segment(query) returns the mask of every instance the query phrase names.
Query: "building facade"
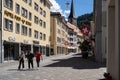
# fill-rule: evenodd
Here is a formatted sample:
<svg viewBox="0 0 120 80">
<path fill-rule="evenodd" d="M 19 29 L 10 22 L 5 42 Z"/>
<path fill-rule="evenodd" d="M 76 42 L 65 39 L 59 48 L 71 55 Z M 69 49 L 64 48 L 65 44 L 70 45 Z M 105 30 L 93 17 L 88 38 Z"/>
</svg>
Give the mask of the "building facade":
<svg viewBox="0 0 120 80">
<path fill-rule="evenodd" d="M 18 56 L 21 51 L 21 50 L 26 51 L 30 50 L 30 51 L 34 52 L 37 50 L 39 50 L 42 54 L 47 55 L 51 54 L 50 53 L 50 18 L 50 6 L 52 5 L 49 1 L 49 0 L 14 0 L 0 0 L 1 2 L 1 9 L 2 9 L 1 21 L 0 21 L 2 25 L 1 24 L 2 37 L 1 42 L 2 40 L 1 49 L 1 62 L 10 60 L 14 60 L 18 59 Z"/>
<path fill-rule="evenodd" d="M 69 44 L 68 49 L 68 53 L 74 52 L 72 53 L 80 52 L 79 46 L 78 42 L 82 42 L 83 40 L 83 36 L 79 29 L 74 25 L 68 22 L 67 21 L 68 31 L 68 42 Z"/>
<path fill-rule="evenodd" d="M 67 35 L 68 35 L 66 22 L 64 17 L 62 16 L 61 15 L 59 12 L 51 12 L 51 30 L 50 28 L 51 36 L 51 54 L 55 55 L 58 54 L 65 54 L 68 52 L 67 45 L 68 47 L 67 43 L 68 39 L 67 40 Z"/>
<path fill-rule="evenodd" d="M 111 77 L 112 75 L 113 80 L 120 80 L 120 0 L 106 0 L 107 12 L 106 10 L 107 14 L 106 12 L 107 18 L 107 72 L 110 73 Z"/>
<path fill-rule="evenodd" d="M 120 80 L 120 48 L 119 50 L 120 46 L 120 0 L 101 0 L 101 3 L 100 1 L 99 3 L 100 0 L 94 0 L 97 6 L 94 8 L 96 8 L 95 11 L 96 15 L 95 13 L 95 20 L 99 22 L 98 24 L 96 22 L 95 25 L 96 25 L 100 25 L 95 27 L 98 27 L 98 31 L 100 32 L 97 33 L 101 33 L 101 41 L 102 43 L 98 49 L 102 51 L 100 56 L 97 57 L 101 57 L 97 59 L 103 60 L 101 59 L 105 58 L 107 59 L 106 63 L 107 61 L 107 73 L 110 73 L 110 75 L 113 79 L 114 80 Z M 101 8 L 101 12 L 99 12 L 100 10 Z M 102 44 L 102 48 L 100 48 L 101 46 Z M 97 53 L 96 51 L 97 55 L 99 52 Z M 100 31 L 99 30 L 100 28 Z"/>
</svg>

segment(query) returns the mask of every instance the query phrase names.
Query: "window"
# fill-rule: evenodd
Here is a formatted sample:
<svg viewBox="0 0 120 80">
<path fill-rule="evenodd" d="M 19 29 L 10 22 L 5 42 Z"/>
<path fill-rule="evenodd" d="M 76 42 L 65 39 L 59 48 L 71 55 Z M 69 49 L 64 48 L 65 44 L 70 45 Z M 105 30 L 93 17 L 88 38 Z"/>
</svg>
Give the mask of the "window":
<svg viewBox="0 0 120 80">
<path fill-rule="evenodd" d="M 46 6 L 46 0 L 44 0 L 44 6 Z"/>
<path fill-rule="evenodd" d="M 21 13 L 23 17 L 27 18 L 27 10 L 24 8 L 22 8 L 22 12 Z"/>
<path fill-rule="evenodd" d="M 46 17 L 46 11 L 43 11 L 43 16 Z"/>
<path fill-rule="evenodd" d="M 37 12 L 38 10 L 38 4 L 36 3 L 34 3 L 34 8 Z"/>
<path fill-rule="evenodd" d="M 46 22 L 43 22 L 43 27 L 46 28 Z"/>
<path fill-rule="evenodd" d="M 27 3 L 27 0 L 23 0 L 23 1 Z"/>
<path fill-rule="evenodd" d="M 57 42 L 61 43 L 59 42 L 61 42 L 61 38 L 57 37 Z"/>
<path fill-rule="evenodd" d="M 42 33 L 40 31 L 40 40 L 42 40 Z"/>
<path fill-rule="evenodd" d="M 34 38 L 38 39 L 38 31 L 35 30 L 34 33 Z"/>
<path fill-rule="evenodd" d="M 27 36 L 27 27 L 23 25 L 22 26 L 21 34 Z"/>
<path fill-rule="evenodd" d="M 29 20 L 32 20 L 32 14 L 33 13 L 29 12 Z"/>
<path fill-rule="evenodd" d="M 4 3 L 5 7 L 6 7 L 10 9 L 13 9 L 13 0 L 4 0 L 5 2 L 4 1 L 5 5 Z"/>
<path fill-rule="evenodd" d="M 20 5 L 16 3 L 16 13 L 20 14 Z"/>
<path fill-rule="evenodd" d="M 20 32 L 20 24 L 18 23 L 16 23 L 16 33 L 19 34 Z"/>
<path fill-rule="evenodd" d="M 43 40 L 46 40 L 46 34 L 43 34 Z"/>
<path fill-rule="evenodd" d="M 42 16 L 42 11 L 43 11 L 41 7 L 40 8 L 40 13 Z"/>
<path fill-rule="evenodd" d="M 34 16 L 34 23 L 38 24 L 38 17 L 36 16 Z"/>
<path fill-rule="evenodd" d="M 61 32 L 59 28 L 58 30 L 58 34 L 62 33 Z"/>
<path fill-rule="evenodd" d="M 5 18 L 4 21 L 4 29 L 9 31 L 13 31 L 13 21 L 10 20 Z"/>
<path fill-rule="evenodd" d="M 32 0 L 29 0 L 29 5 L 32 6 Z"/>
<path fill-rule="evenodd" d="M 33 36 L 32 35 L 32 31 L 30 27 L 29 29 L 29 37 Z"/>
<path fill-rule="evenodd" d="M 40 0 L 41 4 L 43 1 L 44 0 Z"/>
<path fill-rule="evenodd" d="M 40 26 L 42 26 L 42 20 L 40 18 Z"/>
</svg>

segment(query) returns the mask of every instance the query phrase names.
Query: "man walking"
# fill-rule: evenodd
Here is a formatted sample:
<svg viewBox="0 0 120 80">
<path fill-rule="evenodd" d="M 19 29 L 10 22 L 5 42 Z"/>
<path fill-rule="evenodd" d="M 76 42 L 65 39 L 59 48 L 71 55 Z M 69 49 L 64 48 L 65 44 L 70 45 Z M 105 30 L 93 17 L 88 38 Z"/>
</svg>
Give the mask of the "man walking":
<svg viewBox="0 0 120 80">
<path fill-rule="evenodd" d="M 32 67 L 33 68 L 34 68 L 33 63 L 34 54 L 29 51 L 28 52 L 28 53 L 26 57 L 27 57 L 28 61 L 28 68 L 30 69 Z M 31 67 L 29 66 L 31 65 Z"/>
</svg>

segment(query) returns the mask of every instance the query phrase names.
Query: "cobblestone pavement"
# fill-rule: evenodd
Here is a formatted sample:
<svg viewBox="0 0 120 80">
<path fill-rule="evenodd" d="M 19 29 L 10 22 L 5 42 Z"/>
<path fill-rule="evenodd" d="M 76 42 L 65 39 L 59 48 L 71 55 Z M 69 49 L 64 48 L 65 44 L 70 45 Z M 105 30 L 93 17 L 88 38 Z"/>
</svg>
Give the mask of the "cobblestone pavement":
<svg viewBox="0 0 120 80">
<path fill-rule="evenodd" d="M 74 54 L 69 54 L 67 55 L 61 55 L 53 56 L 46 58 L 45 57 L 43 61 L 41 61 L 41 65 L 39 69 L 37 69 L 35 59 L 34 62 L 34 69 L 28 69 L 27 66 L 27 61 L 25 61 L 25 69 L 21 70 L 17 70 L 18 62 L 19 61 L 7 62 L 0 64 L 0 80 L 99 80 L 103 79 L 103 73 L 106 72 L 106 67 L 103 65 L 95 62 L 90 59 L 82 59 L 80 56 L 82 55 Z"/>
</svg>

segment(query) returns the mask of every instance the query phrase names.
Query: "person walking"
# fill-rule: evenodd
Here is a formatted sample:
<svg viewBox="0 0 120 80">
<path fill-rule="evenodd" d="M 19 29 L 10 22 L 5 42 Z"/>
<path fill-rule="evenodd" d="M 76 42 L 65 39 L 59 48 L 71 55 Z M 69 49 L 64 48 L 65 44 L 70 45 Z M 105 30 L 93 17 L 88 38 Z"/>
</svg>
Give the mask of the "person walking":
<svg viewBox="0 0 120 80">
<path fill-rule="evenodd" d="M 41 58 L 43 60 L 42 54 L 38 51 L 36 51 L 35 55 L 36 53 L 36 58 L 37 68 L 39 68 Z"/>
<path fill-rule="evenodd" d="M 19 56 L 19 63 L 18 70 L 22 69 L 21 68 L 21 64 L 22 64 L 22 68 L 24 68 L 24 61 L 25 55 L 23 51 L 22 50 Z"/>
<path fill-rule="evenodd" d="M 28 60 L 28 68 L 30 69 L 32 67 L 33 68 L 34 68 L 33 63 L 34 54 L 29 51 L 28 50 L 28 54 L 26 56 Z M 31 65 L 31 67 L 29 66 Z"/>
</svg>

